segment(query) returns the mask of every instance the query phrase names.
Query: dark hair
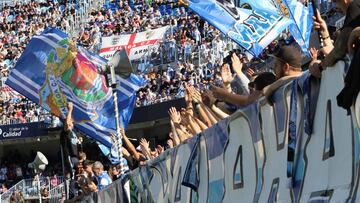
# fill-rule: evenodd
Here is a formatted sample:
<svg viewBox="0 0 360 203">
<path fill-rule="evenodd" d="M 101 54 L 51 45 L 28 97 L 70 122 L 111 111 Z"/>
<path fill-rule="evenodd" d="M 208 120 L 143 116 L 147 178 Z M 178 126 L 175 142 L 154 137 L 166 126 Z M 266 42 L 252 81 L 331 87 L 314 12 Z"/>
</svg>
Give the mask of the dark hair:
<svg viewBox="0 0 360 203">
<path fill-rule="evenodd" d="M 271 84 L 276 81 L 276 77 L 273 73 L 269 72 L 264 72 L 262 73 L 261 73 L 256 77 L 254 81 L 249 83 L 249 86 L 256 88 L 256 90 L 261 90 L 265 87 Z"/>
<path fill-rule="evenodd" d="M 294 68 L 301 68 L 302 62 L 302 57 L 301 53 L 298 49 L 293 46 L 289 45 L 285 45 L 283 46 L 282 46 L 277 50 L 273 56 L 278 59 L 283 63 L 287 63 Z"/>
</svg>

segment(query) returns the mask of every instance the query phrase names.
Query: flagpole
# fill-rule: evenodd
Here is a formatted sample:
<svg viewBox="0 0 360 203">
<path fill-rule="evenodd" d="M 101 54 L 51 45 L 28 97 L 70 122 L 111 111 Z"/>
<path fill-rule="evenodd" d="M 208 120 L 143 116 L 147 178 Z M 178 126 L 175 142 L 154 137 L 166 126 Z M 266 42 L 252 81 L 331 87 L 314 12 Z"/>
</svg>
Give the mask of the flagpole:
<svg viewBox="0 0 360 203">
<path fill-rule="evenodd" d="M 314 13 L 313 13 L 316 19 L 317 13 L 317 8 L 316 3 L 315 1 L 317 0 L 310 0 L 311 4 L 312 4 L 312 8 Z M 319 30 L 317 31 L 318 35 L 318 39 L 320 44 L 320 48 L 322 48 L 324 46 L 323 41 L 321 37 L 320 31 Z"/>
<path fill-rule="evenodd" d="M 110 65 L 109 70 L 110 68 L 111 81 L 112 95 L 113 93 L 114 108 L 115 114 L 116 128 L 117 136 L 116 134 L 117 143 L 116 141 L 117 146 L 121 170 L 121 175 L 123 175 L 126 171 L 124 167 L 124 163 L 122 162 L 123 158 L 122 149 L 122 139 L 121 128 L 120 124 L 119 115 L 118 100 L 116 88 L 117 88 L 117 84 L 115 71 L 115 67 L 112 65 Z"/>
</svg>

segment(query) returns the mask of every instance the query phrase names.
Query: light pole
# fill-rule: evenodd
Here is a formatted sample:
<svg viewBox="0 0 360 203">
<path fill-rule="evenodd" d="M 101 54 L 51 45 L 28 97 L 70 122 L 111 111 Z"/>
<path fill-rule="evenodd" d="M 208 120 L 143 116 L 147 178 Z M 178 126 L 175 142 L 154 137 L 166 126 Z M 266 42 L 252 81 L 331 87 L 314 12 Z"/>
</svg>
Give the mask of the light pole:
<svg viewBox="0 0 360 203">
<path fill-rule="evenodd" d="M 39 203 L 42 203 L 41 189 L 40 178 L 41 173 L 39 173 L 41 172 L 37 173 L 37 183 L 38 189 L 39 199 Z"/>
<path fill-rule="evenodd" d="M 36 156 L 33 162 L 29 163 L 28 166 L 28 167 L 33 169 L 36 175 L 35 177 L 37 177 L 37 184 L 39 196 L 39 202 L 42 203 L 41 189 L 40 178 L 41 172 L 45 170 L 46 166 L 47 164 L 48 166 L 48 161 L 46 157 L 40 152 L 38 151 Z"/>
<path fill-rule="evenodd" d="M 125 174 L 126 170 L 124 163 L 122 162 L 123 158 L 122 149 L 122 138 L 120 122 L 119 117 L 119 113 L 117 89 L 117 85 L 116 75 L 119 75 L 125 77 L 129 77 L 132 72 L 133 74 L 133 70 L 132 65 L 129 59 L 125 50 L 126 49 L 122 49 L 122 50 L 115 52 L 113 58 L 109 61 L 107 66 L 106 67 L 102 67 L 98 71 L 105 76 L 107 82 L 109 82 L 106 84 L 112 88 L 112 92 L 114 105 L 116 129 L 116 145 L 118 152 L 121 170 L 121 174 Z M 108 79 L 108 78 L 108 74 L 110 74 L 110 83 Z"/>
</svg>

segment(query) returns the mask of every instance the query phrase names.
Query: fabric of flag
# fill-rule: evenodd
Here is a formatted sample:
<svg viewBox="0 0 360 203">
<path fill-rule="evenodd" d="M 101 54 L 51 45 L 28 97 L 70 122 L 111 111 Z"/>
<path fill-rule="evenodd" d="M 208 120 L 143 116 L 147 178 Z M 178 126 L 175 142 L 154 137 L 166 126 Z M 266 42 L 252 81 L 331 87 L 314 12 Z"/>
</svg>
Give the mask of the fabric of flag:
<svg viewBox="0 0 360 203">
<path fill-rule="evenodd" d="M 270 9 L 258 9 L 248 10 L 250 9 L 237 8 L 232 4 L 226 1 L 204 0 L 189 0 L 189 8 L 195 12 L 226 35 L 252 54 L 252 55 L 257 56 L 262 52 L 265 47 L 278 37 L 281 32 L 289 26 L 291 22 L 289 19 Z"/>
<path fill-rule="evenodd" d="M 200 154 L 200 142 L 201 134 L 200 134 L 195 137 L 194 137 L 186 144 L 190 145 L 192 150 L 191 151 L 190 157 L 185 170 L 184 175 L 182 182 L 182 185 L 189 187 L 196 191 L 197 191 L 199 184 L 198 169 Z"/>
<path fill-rule="evenodd" d="M 288 160 L 287 175 L 292 178 L 292 182 L 294 190 L 294 194 L 296 198 L 299 193 L 301 183 L 303 179 L 305 168 L 305 163 L 304 159 L 305 155 L 305 151 L 302 146 L 299 147 L 298 138 L 298 133 L 297 129 L 303 128 L 305 132 L 308 136 L 311 136 L 313 129 L 314 113 L 316 109 L 317 101 L 319 93 L 320 84 L 320 80 L 312 77 L 310 72 L 306 71 L 299 77 L 294 80 L 292 84 L 292 91 L 290 99 L 289 131 L 288 146 Z M 303 110 L 304 115 L 303 126 L 297 126 L 298 112 L 298 99 L 297 94 L 302 95 Z M 299 149 L 296 149 L 297 146 Z"/>
<path fill-rule="evenodd" d="M 291 34 L 299 45 L 302 50 L 306 55 L 310 56 L 310 40 L 313 23 L 312 17 L 314 13 L 312 5 L 312 0 L 307 2 L 308 6 L 306 6 L 299 1 L 295 0 L 275 0 L 276 4 L 281 14 L 286 17 L 291 19 L 292 23 L 289 28 Z"/>
<path fill-rule="evenodd" d="M 241 109 L 249 121 L 250 122 L 251 130 L 250 128 L 253 144 L 254 144 L 257 160 L 256 158 L 257 166 L 257 181 L 256 185 L 257 185 L 254 198 L 254 202 L 258 202 L 260 195 L 262 191 L 263 181 L 262 177 L 264 160 L 265 155 L 262 149 L 261 150 L 263 143 L 261 136 L 262 136 L 260 120 L 259 119 L 259 105 L 257 102 L 253 103 L 252 103 L 245 107 Z"/>
<path fill-rule="evenodd" d="M 67 103 L 71 101 L 74 105 L 73 116 L 74 123 L 76 128 L 107 147 L 111 148 L 113 144 L 110 134 L 116 134 L 116 126 L 114 116 L 114 106 L 111 88 L 108 88 L 104 77 L 98 73 L 98 67 L 103 66 L 108 62 L 106 60 L 86 50 L 81 47 L 77 47 L 68 37 L 65 33 L 55 28 L 49 28 L 40 35 L 33 37 L 22 54 L 6 82 L 12 88 L 60 118 L 64 118 L 67 114 Z M 120 86 L 117 90 L 121 119 L 121 123 L 126 126 L 131 116 L 134 105 L 134 99 L 136 91 L 143 85 L 144 80 L 136 75 L 132 75 L 129 79 L 120 79 Z"/>
<path fill-rule="evenodd" d="M 229 135 L 227 130 L 230 122 L 230 117 L 220 121 L 211 128 L 208 129 L 203 132 L 205 139 L 207 150 L 207 154 L 209 165 L 209 181 L 208 202 L 221 202 L 225 192 L 224 171 L 225 171 L 224 162 L 224 158 L 223 154 L 225 149 L 226 143 L 227 145 Z"/>
</svg>

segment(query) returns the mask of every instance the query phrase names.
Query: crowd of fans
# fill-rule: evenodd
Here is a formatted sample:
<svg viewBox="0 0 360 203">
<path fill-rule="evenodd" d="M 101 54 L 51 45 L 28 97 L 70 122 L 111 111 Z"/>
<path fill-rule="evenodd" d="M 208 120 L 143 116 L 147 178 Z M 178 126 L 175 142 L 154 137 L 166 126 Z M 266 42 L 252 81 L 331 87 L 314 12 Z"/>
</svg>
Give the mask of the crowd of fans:
<svg viewBox="0 0 360 203">
<path fill-rule="evenodd" d="M 29 156 L 24 155 L 18 149 L 12 150 L 6 153 L 4 157 L 0 161 L 0 195 L 6 192 L 20 180 L 26 180 L 24 184 L 24 189 L 22 195 L 29 196 L 36 196 L 37 194 L 38 186 L 36 181 L 38 177 L 35 176 L 34 171 L 27 166 L 27 163 L 30 163 L 36 155 L 34 151 L 30 152 Z M 48 191 L 53 188 L 60 184 L 62 180 L 61 173 L 62 175 L 61 164 L 59 163 L 47 167 L 40 177 L 41 187 L 43 191 Z M 20 193 L 16 193 L 17 195 Z"/>
<path fill-rule="evenodd" d="M 51 122 L 54 118 L 47 112 L 24 97 L 18 94 L 5 84 L 5 82 L 11 70 L 22 53 L 32 36 L 39 34 L 47 27 L 57 27 L 64 30 L 69 29 L 69 23 L 67 18 L 73 14 L 70 8 L 66 8 L 66 1 L 60 1 L 57 3 L 50 1 L 38 2 L 34 1 L 30 1 L 23 4 L 18 2 L 11 6 L 5 6 L 1 8 L 0 13 L 0 75 L 1 79 L 0 86 L 1 90 L 0 97 L 0 125 L 14 124 L 21 123 L 43 121 Z"/>
<path fill-rule="evenodd" d="M 0 125 L 4 125 L 24 123 L 44 121 L 49 124 L 54 124 L 56 126 L 61 124 L 58 119 L 54 117 L 48 112 L 38 106 L 34 103 L 22 96 L 18 94 L 14 91 L 9 88 L 2 88 L 0 100 Z"/>
<path fill-rule="evenodd" d="M 100 37 L 120 34 L 138 32 L 163 26 L 170 25 L 171 31 L 164 43 L 171 56 L 173 52 L 180 53 L 182 60 L 170 64 L 164 68 L 151 68 L 143 74 L 148 82 L 146 86 L 139 90 L 136 105 L 140 107 L 177 98 L 185 97 L 186 107 L 182 109 L 170 108 L 169 113 L 171 128 L 166 146 L 158 145 L 154 148 L 150 148 L 149 142 L 144 138 L 140 140 L 138 148 L 134 146 L 123 130 L 123 153 L 130 168 L 133 169 L 160 155 L 165 149 L 174 147 L 194 136 L 230 115 L 238 109 L 251 103 L 263 96 L 268 97 L 277 88 L 302 74 L 302 55 L 298 48 L 292 46 L 293 40 L 286 31 L 281 37 L 270 44 L 259 58 L 250 61 L 243 55 L 235 50 L 226 55 L 224 51 L 226 47 L 225 39 L 219 32 L 183 7 L 172 1 L 152 1 L 146 4 L 142 1 L 120 1 L 99 11 L 92 11 L 89 20 L 77 39 L 78 43 L 98 53 Z M 48 2 L 43 4 L 33 3 L 22 5 L 17 5 L 14 10 L 6 7 L 1 11 L 0 20 L 5 22 L 0 31 L 0 36 L 8 35 L 2 38 L 0 53 L 1 73 L 5 78 L 32 35 L 40 32 L 46 27 L 51 25 L 65 29 L 67 25 L 65 20 L 67 15 L 71 15 L 71 11 Z M 93 162 L 86 159 L 86 154 L 77 152 L 72 155 L 77 156 L 78 161 L 70 163 L 70 175 L 73 181 L 71 188 L 71 198 L 82 199 L 87 195 L 102 189 L 120 177 L 120 169 L 118 165 L 105 165 L 98 161 Z M 316 77 L 321 77 L 321 70 L 340 58 L 334 58 L 334 50 L 343 55 L 349 51 L 339 46 L 344 45 L 344 41 L 339 45 L 338 41 L 346 39 L 345 45 L 349 40 L 349 50 L 353 51 L 355 42 L 360 38 L 359 27 L 350 34 L 353 28 L 359 24 L 352 24 L 352 28 L 346 36 L 342 36 L 333 43 L 325 22 L 318 13 L 315 20 L 314 27 L 320 31 L 320 35 L 325 46 L 320 50 L 312 49 L 312 60 L 309 66 L 311 74 Z M 22 98 L 12 103 L 2 97 L 2 115 L 21 120 L 41 114 L 36 106 Z M 15 171 L 16 178 L 19 166 L 0 166 L 0 182 L 9 176 L 9 171 Z M 192 53 L 197 50 L 203 50 L 204 64 L 194 65 Z M 259 70 L 256 65 L 270 60 L 272 61 L 273 70 L 263 69 Z M 71 130 L 71 121 L 66 120 L 65 131 Z M 325 57 L 322 61 L 318 60 L 319 56 Z M 4 183 L 1 190 L 6 190 Z M 275 56 L 270 58 L 270 53 Z"/>
</svg>

